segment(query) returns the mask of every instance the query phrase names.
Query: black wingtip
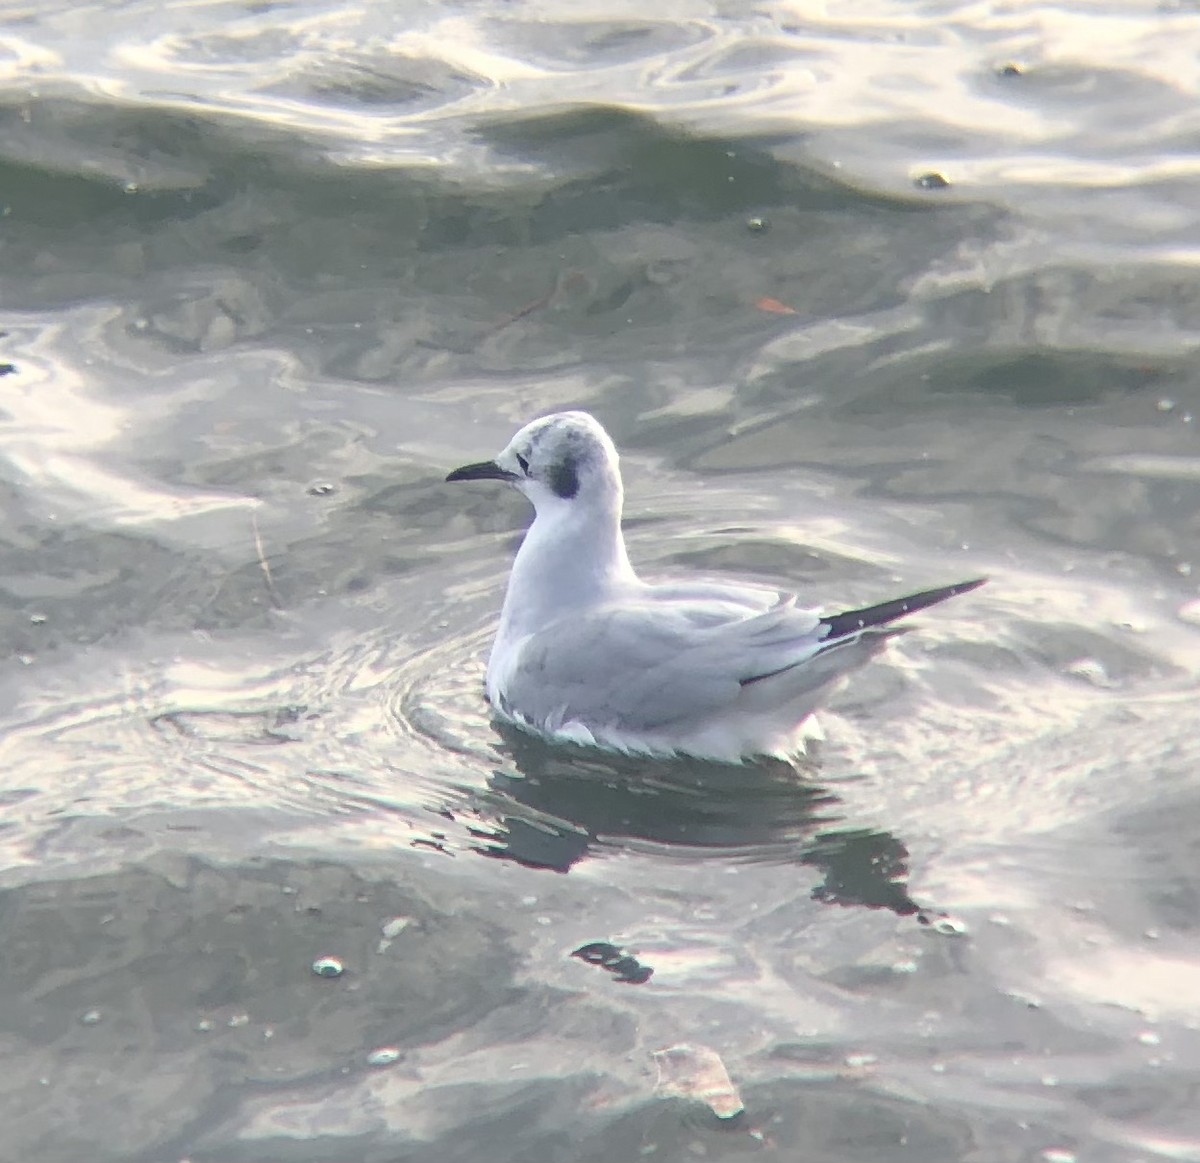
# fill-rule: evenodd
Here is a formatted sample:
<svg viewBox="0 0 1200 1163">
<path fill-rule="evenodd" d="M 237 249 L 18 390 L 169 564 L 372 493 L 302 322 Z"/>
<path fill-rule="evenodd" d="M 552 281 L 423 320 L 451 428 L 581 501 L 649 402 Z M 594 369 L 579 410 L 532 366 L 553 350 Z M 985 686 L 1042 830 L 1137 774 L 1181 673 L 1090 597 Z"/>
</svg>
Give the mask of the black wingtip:
<svg viewBox="0 0 1200 1163">
<path fill-rule="evenodd" d="M 822 624 L 829 628 L 825 636 L 825 641 L 831 641 L 863 630 L 882 625 L 937 604 L 950 598 L 976 589 L 985 584 L 989 579 L 982 577 L 947 586 L 929 590 L 861 609 L 844 612 L 821 620 Z"/>
</svg>

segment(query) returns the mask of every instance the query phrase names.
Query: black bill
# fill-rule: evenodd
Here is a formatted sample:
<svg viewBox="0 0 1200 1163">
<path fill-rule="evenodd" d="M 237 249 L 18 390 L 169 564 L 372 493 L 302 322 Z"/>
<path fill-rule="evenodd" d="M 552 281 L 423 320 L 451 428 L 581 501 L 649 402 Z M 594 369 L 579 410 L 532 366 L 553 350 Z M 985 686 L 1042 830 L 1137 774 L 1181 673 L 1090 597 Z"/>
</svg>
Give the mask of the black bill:
<svg viewBox="0 0 1200 1163">
<path fill-rule="evenodd" d="M 511 481 L 517 478 L 515 474 L 505 470 L 492 460 L 465 465 L 450 472 L 445 479 L 449 482 L 468 480 L 490 480 Z"/>
</svg>

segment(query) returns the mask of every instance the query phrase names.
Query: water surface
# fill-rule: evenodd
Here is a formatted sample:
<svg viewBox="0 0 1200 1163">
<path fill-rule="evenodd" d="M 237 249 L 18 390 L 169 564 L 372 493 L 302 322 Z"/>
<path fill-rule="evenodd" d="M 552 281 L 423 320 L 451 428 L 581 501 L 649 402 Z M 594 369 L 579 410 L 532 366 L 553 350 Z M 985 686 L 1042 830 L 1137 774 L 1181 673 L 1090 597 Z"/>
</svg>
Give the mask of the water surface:
<svg viewBox="0 0 1200 1163">
<path fill-rule="evenodd" d="M 584 8 L 572 3 L 0 3 L 0 628 L 7 646 L 0 668 L 0 1048 L 7 1063 L 0 1158 L 63 1163 L 770 1158 L 847 1163 L 1200 1159 L 1196 674 L 1200 659 L 1200 370 L 1196 361 L 1198 10 L 1187 3 L 692 3 Z M 827 740 L 798 768 L 649 764 L 547 747 L 492 726 L 479 687 L 509 560 L 528 517 L 520 498 L 489 486 L 445 486 L 448 468 L 492 454 L 530 416 L 567 405 L 593 410 L 624 450 L 630 554 L 646 574 L 753 575 L 834 607 L 987 573 L 992 585 L 926 615 L 823 716 Z M 655 1052 L 684 1042 L 719 1054 L 747 1109 L 729 1124 L 659 1083 Z M 611 945 L 609 970 L 571 952 Z M 341 977 L 311 972 L 322 955 L 342 960 Z"/>
</svg>

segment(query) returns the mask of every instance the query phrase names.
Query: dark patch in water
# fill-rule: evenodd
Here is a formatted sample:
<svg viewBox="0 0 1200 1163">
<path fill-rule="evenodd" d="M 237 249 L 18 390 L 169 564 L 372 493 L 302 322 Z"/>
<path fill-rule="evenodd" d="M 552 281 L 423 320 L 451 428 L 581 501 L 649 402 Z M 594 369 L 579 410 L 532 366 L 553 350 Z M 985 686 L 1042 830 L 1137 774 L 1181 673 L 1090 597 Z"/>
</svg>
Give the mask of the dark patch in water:
<svg viewBox="0 0 1200 1163">
<path fill-rule="evenodd" d="M 600 966 L 612 974 L 616 981 L 628 984 L 644 984 L 649 980 L 654 971 L 652 967 L 644 965 L 635 957 L 624 953 L 619 947 L 607 942 L 593 942 L 581 946 L 572 952 L 571 957 L 577 957 L 589 964 Z"/>
</svg>

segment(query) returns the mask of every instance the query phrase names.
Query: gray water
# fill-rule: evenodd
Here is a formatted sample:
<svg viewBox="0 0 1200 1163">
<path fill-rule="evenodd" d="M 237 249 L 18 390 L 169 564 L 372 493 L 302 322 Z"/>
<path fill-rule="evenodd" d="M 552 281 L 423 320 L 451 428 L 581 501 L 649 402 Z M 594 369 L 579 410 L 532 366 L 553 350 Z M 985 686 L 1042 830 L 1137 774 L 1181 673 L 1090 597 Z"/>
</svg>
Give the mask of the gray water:
<svg viewBox="0 0 1200 1163">
<path fill-rule="evenodd" d="M 1200 665 L 1200 161 L 1200 9 L 1185 1 L 941 2 L 580 4 L 572 0 L 16 3 L 0 3 L 0 634 L 0 1055 L 0 1158 L 25 1163 L 296 1163 L 769 1159 L 863 1163 L 1200 1160 L 1200 785 L 1195 676 Z M 825 742 L 798 770 L 625 762 L 500 734 L 479 689 L 509 560 L 528 517 L 520 497 L 494 487 L 443 485 L 448 468 L 491 455 L 531 416 L 567 405 L 592 409 L 624 450 L 631 555 L 646 574 L 750 575 L 836 608 L 987 572 L 991 585 L 925 615 L 824 714 Z M 746 1109 L 728 1122 L 660 1080 L 661 1050 L 683 1042 L 720 1056 Z M 611 972 L 571 952 L 597 942 L 629 960 Z M 314 975 L 318 957 L 340 958 L 341 977 Z"/>
</svg>

